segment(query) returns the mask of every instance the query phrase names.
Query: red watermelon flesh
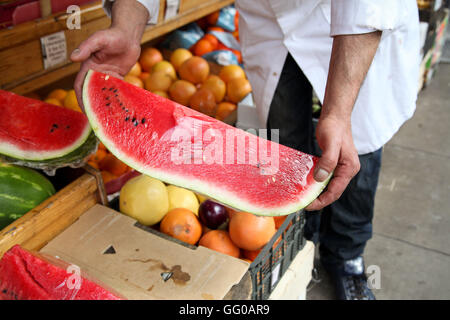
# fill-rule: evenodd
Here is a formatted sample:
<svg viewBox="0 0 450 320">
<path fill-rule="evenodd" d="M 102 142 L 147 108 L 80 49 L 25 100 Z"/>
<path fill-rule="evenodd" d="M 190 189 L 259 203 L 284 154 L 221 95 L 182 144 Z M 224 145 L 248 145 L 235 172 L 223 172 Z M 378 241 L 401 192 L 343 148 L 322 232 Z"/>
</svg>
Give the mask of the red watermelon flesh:
<svg viewBox="0 0 450 320">
<path fill-rule="evenodd" d="M 70 265 L 67 263 L 58 259 L 29 252 L 18 245 L 16 245 L 4 254 L 0 262 L 0 300 L 119 300 L 123 299 L 117 294 L 113 293 L 86 277 L 85 273 L 80 273 L 80 281 L 78 287 L 74 273 L 66 271 Z"/>
<path fill-rule="evenodd" d="M 312 176 L 318 158 L 261 138 L 228 125 L 215 119 L 113 77 L 94 71 L 88 71 L 83 88 L 83 102 L 87 116 L 96 135 L 113 154 L 138 171 L 168 183 L 184 187 L 205 195 L 236 209 L 259 215 L 286 215 L 305 207 L 320 194 L 327 182 L 317 183 Z M 237 142 L 247 140 L 244 145 Z"/>
<path fill-rule="evenodd" d="M 51 159 L 63 156 L 73 151 L 83 144 L 87 139 L 91 131 L 89 123 L 85 115 L 79 112 L 15 94 L 11 92 L 0 90 L 0 153 L 14 158 L 30 160 L 34 161 Z"/>
</svg>

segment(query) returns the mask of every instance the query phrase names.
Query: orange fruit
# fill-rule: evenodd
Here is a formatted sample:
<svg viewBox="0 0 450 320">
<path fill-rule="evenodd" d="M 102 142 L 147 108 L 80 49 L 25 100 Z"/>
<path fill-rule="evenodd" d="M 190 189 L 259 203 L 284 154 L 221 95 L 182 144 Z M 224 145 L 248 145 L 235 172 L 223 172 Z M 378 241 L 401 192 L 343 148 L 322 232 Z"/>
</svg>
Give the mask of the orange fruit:
<svg viewBox="0 0 450 320">
<path fill-rule="evenodd" d="M 275 225 L 276 229 L 279 229 L 280 227 L 286 219 L 287 218 L 286 214 L 285 216 L 277 216 L 273 217 L 275 222 Z"/>
<path fill-rule="evenodd" d="M 99 151 L 100 149 L 105 151 L 106 153 L 107 151 L 107 150 L 103 143 L 101 142 L 99 142 L 98 147 Z"/>
<path fill-rule="evenodd" d="M 123 80 L 126 82 L 130 83 L 140 88 L 143 88 L 144 86 L 143 82 L 139 77 L 132 75 L 127 74 L 124 78 Z"/>
<path fill-rule="evenodd" d="M 170 98 L 174 101 L 185 106 L 188 106 L 191 98 L 195 93 L 197 89 L 196 88 L 193 84 L 185 80 L 177 80 L 170 86 L 169 91 Z"/>
<path fill-rule="evenodd" d="M 251 251 L 260 249 L 269 242 L 273 235 L 276 233 L 275 224 L 273 217 L 258 216 L 245 212 L 237 212 L 232 215 L 229 224 L 229 233 L 232 240 L 239 248 Z"/>
<path fill-rule="evenodd" d="M 240 256 L 240 250 L 232 241 L 227 231 L 221 230 L 211 230 L 203 235 L 199 241 L 199 245 L 237 258 Z"/>
<path fill-rule="evenodd" d="M 87 163 L 91 166 L 96 169 L 99 169 L 98 164 L 97 162 L 89 160 Z"/>
<path fill-rule="evenodd" d="M 117 176 L 116 176 L 111 173 L 107 171 L 101 171 L 101 175 L 104 183 L 106 183 L 117 178 Z"/>
<path fill-rule="evenodd" d="M 49 99 L 51 98 L 59 100 L 62 103 L 67 95 L 67 91 L 63 89 L 54 89 L 48 94 L 47 99 Z"/>
<path fill-rule="evenodd" d="M 136 62 L 133 66 L 128 73 L 128 75 L 130 75 L 134 76 L 139 77 L 140 73 L 141 75 L 142 69 L 139 63 L 140 62 Z"/>
<path fill-rule="evenodd" d="M 214 94 L 216 103 L 220 102 L 224 99 L 226 91 L 226 85 L 225 83 L 219 76 L 215 75 L 209 75 L 205 82 L 202 84 L 202 88 L 206 88 L 211 90 Z"/>
<path fill-rule="evenodd" d="M 98 148 L 97 152 L 90 157 L 89 160 L 89 161 L 93 161 L 98 163 L 99 162 L 107 155 L 107 152 L 103 149 Z"/>
<path fill-rule="evenodd" d="M 251 250 L 253 251 L 246 250 L 242 250 L 242 255 L 247 259 L 252 262 L 253 261 L 254 261 L 261 251 L 263 249 L 260 249 L 256 250 Z"/>
<path fill-rule="evenodd" d="M 100 170 L 109 172 L 116 176 L 120 176 L 125 173 L 126 173 L 128 168 L 126 164 L 122 162 L 118 159 L 112 154 L 107 154 L 103 159 L 98 162 Z"/>
<path fill-rule="evenodd" d="M 145 81 L 146 77 L 147 79 L 150 74 L 149 72 L 141 72 L 139 76 L 138 77 L 143 81 Z"/>
<path fill-rule="evenodd" d="M 153 93 L 160 96 L 165 98 L 169 98 L 168 94 L 166 93 L 168 92 L 162 91 L 154 91 Z"/>
<path fill-rule="evenodd" d="M 194 213 L 187 209 L 181 208 L 176 208 L 171 210 L 165 215 L 160 224 L 160 231 L 177 239 L 193 245 L 197 243 L 201 236 L 202 232 L 202 227 L 198 219 Z"/>
<path fill-rule="evenodd" d="M 161 53 L 158 49 L 151 47 L 147 47 L 142 50 L 139 60 L 141 67 L 144 71 L 150 72 L 152 67 L 158 62 L 162 61 L 163 57 Z"/>
<path fill-rule="evenodd" d="M 162 91 L 167 92 L 170 87 L 172 83 L 172 78 L 168 75 L 162 71 L 158 71 L 158 72 L 151 73 L 147 79 L 146 79 L 144 84 L 146 89 L 152 92 L 158 91 Z"/>
<path fill-rule="evenodd" d="M 215 26 L 212 26 L 208 28 L 207 31 L 214 31 L 221 32 L 225 32 L 225 30 L 223 28 Z"/>
<path fill-rule="evenodd" d="M 207 78 L 210 72 L 210 68 L 208 63 L 203 57 L 194 56 L 187 60 L 180 66 L 179 73 L 181 79 L 186 80 L 194 84 L 203 83 Z"/>
<path fill-rule="evenodd" d="M 206 19 L 209 25 L 215 25 L 217 23 L 219 16 L 219 12 L 221 11 L 216 11 L 212 13 L 207 16 Z"/>
<path fill-rule="evenodd" d="M 194 46 L 192 50 L 193 50 L 194 55 L 199 56 L 203 56 L 203 55 L 212 51 L 215 49 L 212 43 L 209 41 L 205 39 L 200 39 Z"/>
<path fill-rule="evenodd" d="M 192 57 L 192 53 L 188 50 L 184 48 L 178 48 L 171 54 L 170 59 L 171 64 L 172 64 L 176 71 L 178 71 L 181 65 L 187 60 Z"/>
<path fill-rule="evenodd" d="M 232 102 L 237 103 L 241 101 L 244 97 L 252 91 L 251 85 L 250 84 L 248 80 L 244 78 L 234 78 L 236 79 L 231 79 L 227 84 L 227 98 Z"/>
<path fill-rule="evenodd" d="M 212 34 L 207 34 L 202 38 L 208 41 L 212 44 L 213 48 L 213 50 L 216 50 L 219 44 L 219 42 L 217 38 Z"/>
<path fill-rule="evenodd" d="M 160 72 L 162 72 L 168 75 L 174 80 L 177 78 L 175 69 L 174 68 L 170 62 L 164 60 L 155 64 L 152 68 L 151 73 Z"/>
<path fill-rule="evenodd" d="M 235 104 L 228 102 L 220 102 L 217 107 L 216 114 L 215 118 L 222 121 L 227 118 L 230 114 L 236 110 L 237 108 L 236 104 Z"/>
<path fill-rule="evenodd" d="M 64 107 L 77 111 L 82 112 L 80 107 L 79 106 L 76 95 L 74 90 L 69 90 L 67 93 L 66 97 L 64 99 L 63 103 Z"/>
<path fill-rule="evenodd" d="M 243 69 L 238 65 L 227 65 L 222 68 L 219 73 L 219 77 L 226 83 L 228 83 L 231 79 L 240 78 L 246 78 L 245 73 Z"/>
<path fill-rule="evenodd" d="M 209 116 L 214 117 L 215 114 L 216 104 L 214 95 L 211 90 L 205 88 L 201 88 L 193 94 L 190 100 L 189 105 L 192 109 L 203 113 Z"/>
<path fill-rule="evenodd" d="M 63 106 L 62 105 L 61 101 L 55 98 L 48 98 L 44 100 L 44 102 L 55 105 L 59 106 Z"/>
</svg>

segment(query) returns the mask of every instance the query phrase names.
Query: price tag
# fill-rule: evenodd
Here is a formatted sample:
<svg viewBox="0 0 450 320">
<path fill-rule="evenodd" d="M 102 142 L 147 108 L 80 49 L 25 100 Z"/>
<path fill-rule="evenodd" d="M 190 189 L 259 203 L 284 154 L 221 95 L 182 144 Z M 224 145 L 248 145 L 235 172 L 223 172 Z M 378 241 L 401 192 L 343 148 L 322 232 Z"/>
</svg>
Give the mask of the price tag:
<svg viewBox="0 0 450 320">
<path fill-rule="evenodd" d="M 164 21 L 172 18 L 176 16 L 178 13 L 180 2 L 180 0 L 166 0 L 166 5 Z"/>
<path fill-rule="evenodd" d="M 48 69 L 60 64 L 64 63 L 67 59 L 67 47 L 66 42 L 65 35 L 63 31 L 40 38 L 44 67 L 44 69 Z"/>
</svg>

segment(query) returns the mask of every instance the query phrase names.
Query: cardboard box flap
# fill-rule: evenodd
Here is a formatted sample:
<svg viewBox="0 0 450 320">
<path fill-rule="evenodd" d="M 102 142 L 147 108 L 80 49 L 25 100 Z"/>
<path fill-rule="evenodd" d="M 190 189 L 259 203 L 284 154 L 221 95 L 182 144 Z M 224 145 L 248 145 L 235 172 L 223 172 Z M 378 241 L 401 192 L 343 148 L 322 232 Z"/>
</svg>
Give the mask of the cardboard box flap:
<svg viewBox="0 0 450 320">
<path fill-rule="evenodd" d="M 96 205 L 85 213 L 73 224 L 44 247 L 40 252 L 50 254 L 76 265 L 89 274 L 117 291 L 128 299 L 223 299 L 232 286 L 240 281 L 248 269 L 248 263 L 239 259 L 219 253 L 204 247 L 188 247 L 161 237 L 136 226 L 136 220 L 101 205 Z"/>
</svg>

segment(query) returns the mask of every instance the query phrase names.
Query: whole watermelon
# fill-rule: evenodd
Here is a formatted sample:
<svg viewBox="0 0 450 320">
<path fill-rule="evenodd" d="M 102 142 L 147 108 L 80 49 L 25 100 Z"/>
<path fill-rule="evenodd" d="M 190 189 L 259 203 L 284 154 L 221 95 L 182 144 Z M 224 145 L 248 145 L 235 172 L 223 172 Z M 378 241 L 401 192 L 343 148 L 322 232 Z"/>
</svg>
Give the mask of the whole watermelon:
<svg viewBox="0 0 450 320">
<path fill-rule="evenodd" d="M 35 207 L 46 199 L 54 194 L 55 190 L 53 185 L 46 177 L 34 170 L 19 166 L 0 163 L 0 230 Z"/>
</svg>

